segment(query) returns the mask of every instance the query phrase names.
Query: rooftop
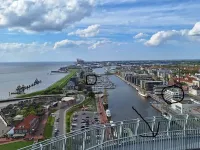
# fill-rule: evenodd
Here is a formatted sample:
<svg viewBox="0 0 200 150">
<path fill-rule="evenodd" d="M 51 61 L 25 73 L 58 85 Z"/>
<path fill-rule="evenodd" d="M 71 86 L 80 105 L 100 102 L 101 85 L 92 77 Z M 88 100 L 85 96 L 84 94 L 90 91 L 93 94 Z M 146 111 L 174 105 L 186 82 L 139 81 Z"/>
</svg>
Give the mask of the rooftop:
<svg viewBox="0 0 200 150">
<path fill-rule="evenodd" d="M 61 101 L 68 101 L 75 100 L 75 98 L 73 97 L 63 97 Z"/>
<path fill-rule="evenodd" d="M 39 118 L 39 117 L 34 115 L 30 115 L 28 116 L 20 123 L 14 128 L 17 129 L 21 129 L 21 128 L 25 129 L 29 129 L 30 127 L 30 125 L 31 121 L 32 121 L 37 118 Z"/>
</svg>

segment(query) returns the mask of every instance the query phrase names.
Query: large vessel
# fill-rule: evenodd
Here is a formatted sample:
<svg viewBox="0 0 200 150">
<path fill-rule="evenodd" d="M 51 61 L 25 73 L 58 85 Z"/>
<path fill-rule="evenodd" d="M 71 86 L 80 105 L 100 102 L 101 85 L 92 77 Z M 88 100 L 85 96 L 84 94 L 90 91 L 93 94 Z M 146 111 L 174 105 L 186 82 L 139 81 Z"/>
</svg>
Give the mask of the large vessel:
<svg viewBox="0 0 200 150">
<path fill-rule="evenodd" d="M 111 113 L 109 109 L 107 109 L 106 112 L 107 117 L 111 117 Z"/>
<path fill-rule="evenodd" d="M 146 97 L 147 99 L 148 96 L 145 92 L 145 94 L 138 90 L 138 94 L 142 96 L 142 97 Z"/>
</svg>

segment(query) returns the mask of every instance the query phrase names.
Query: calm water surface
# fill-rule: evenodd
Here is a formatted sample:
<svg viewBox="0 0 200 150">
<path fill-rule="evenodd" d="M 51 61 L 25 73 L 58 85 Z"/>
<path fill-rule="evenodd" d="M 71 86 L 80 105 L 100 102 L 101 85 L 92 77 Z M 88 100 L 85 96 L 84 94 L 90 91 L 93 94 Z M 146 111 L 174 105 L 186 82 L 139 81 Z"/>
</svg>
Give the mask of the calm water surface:
<svg viewBox="0 0 200 150">
<path fill-rule="evenodd" d="M 56 70 L 60 68 L 74 63 L 66 62 L 32 62 L 30 63 L 0 63 L 0 99 L 4 99 L 9 98 L 9 92 L 14 92 L 17 86 L 22 84 L 27 85 L 32 84 L 35 80 L 36 78 L 43 81 L 42 82 L 42 83 L 33 87 L 29 88 L 31 89 L 24 92 L 28 93 L 44 89 L 51 85 L 53 83 L 65 76 L 67 74 L 56 74 L 52 75 L 48 74 L 53 70 Z"/>
<path fill-rule="evenodd" d="M 150 104 L 149 102 L 153 100 L 151 99 L 146 99 L 140 96 L 134 88 L 130 86 L 120 79 L 114 75 L 110 76 L 109 75 L 110 80 L 115 84 L 116 84 L 116 89 L 107 90 L 109 95 L 108 98 L 108 102 L 109 108 L 111 112 L 113 121 L 118 121 L 131 119 L 140 118 L 132 108 L 132 105 L 142 116 L 147 117 L 158 116 L 161 114 L 153 108 Z M 105 69 L 99 68 L 94 70 L 98 73 L 103 73 Z"/>
</svg>

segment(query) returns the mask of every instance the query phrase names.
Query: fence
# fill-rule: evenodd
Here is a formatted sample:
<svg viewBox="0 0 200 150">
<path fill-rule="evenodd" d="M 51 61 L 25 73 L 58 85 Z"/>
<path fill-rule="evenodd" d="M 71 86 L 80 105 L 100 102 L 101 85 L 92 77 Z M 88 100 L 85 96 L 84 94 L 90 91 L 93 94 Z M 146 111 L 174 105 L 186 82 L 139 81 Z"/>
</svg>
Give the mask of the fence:
<svg viewBox="0 0 200 150">
<path fill-rule="evenodd" d="M 165 119 L 161 117 L 146 118 L 146 120 L 150 126 L 153 131 L 156 131 L 159 125 L 159 131 L 157 137 L 141 137 L 141 135 L 146 136 L 151 136 L 152 134 L 148 126 L 144 121 L 137 119 L 118 122 L 101 126 L 94 126 L 87 129 L 83 129 L 72 132 L 66 135 L 62 135 L 35 144 L 21 149 L 19 150 L 122 150 L 139 150 L 137 149 L 146 150 L 178 150 L 196 148 L 200 148 L 200 119 L 187 117 L 182 116 L 180 120 L 178 116 L 170 120 Z"/>
</svg>

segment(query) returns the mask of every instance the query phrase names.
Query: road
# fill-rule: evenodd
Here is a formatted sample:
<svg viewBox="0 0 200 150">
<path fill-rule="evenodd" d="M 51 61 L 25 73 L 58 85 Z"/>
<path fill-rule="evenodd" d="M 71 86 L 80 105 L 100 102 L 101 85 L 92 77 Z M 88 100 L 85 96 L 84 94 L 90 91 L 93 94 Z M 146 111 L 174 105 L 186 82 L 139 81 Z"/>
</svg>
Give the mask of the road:
<svg viewBox="0 0 200 150">
<path fill-rule="evenodd" d="M 66 134 L 66 112 L 74 105 L 70 106 L 64 106 L 62 103 L 59 110 L 58 110 L 54 113 L 55 115 L 55 119 L 53 133 L 53 137 L 55 134 L 55 129 L 58 129 L 59 130 L 59 134 L 62 135 L 62 134 Z M 77 95 L 76 104 L 81 103 L 84 99 L 85 101 L 85 96 L 83 95 Z M 57 121 L 58 117 L 59 118 L 60 118 L 58 123 Z"/>
</svg>

